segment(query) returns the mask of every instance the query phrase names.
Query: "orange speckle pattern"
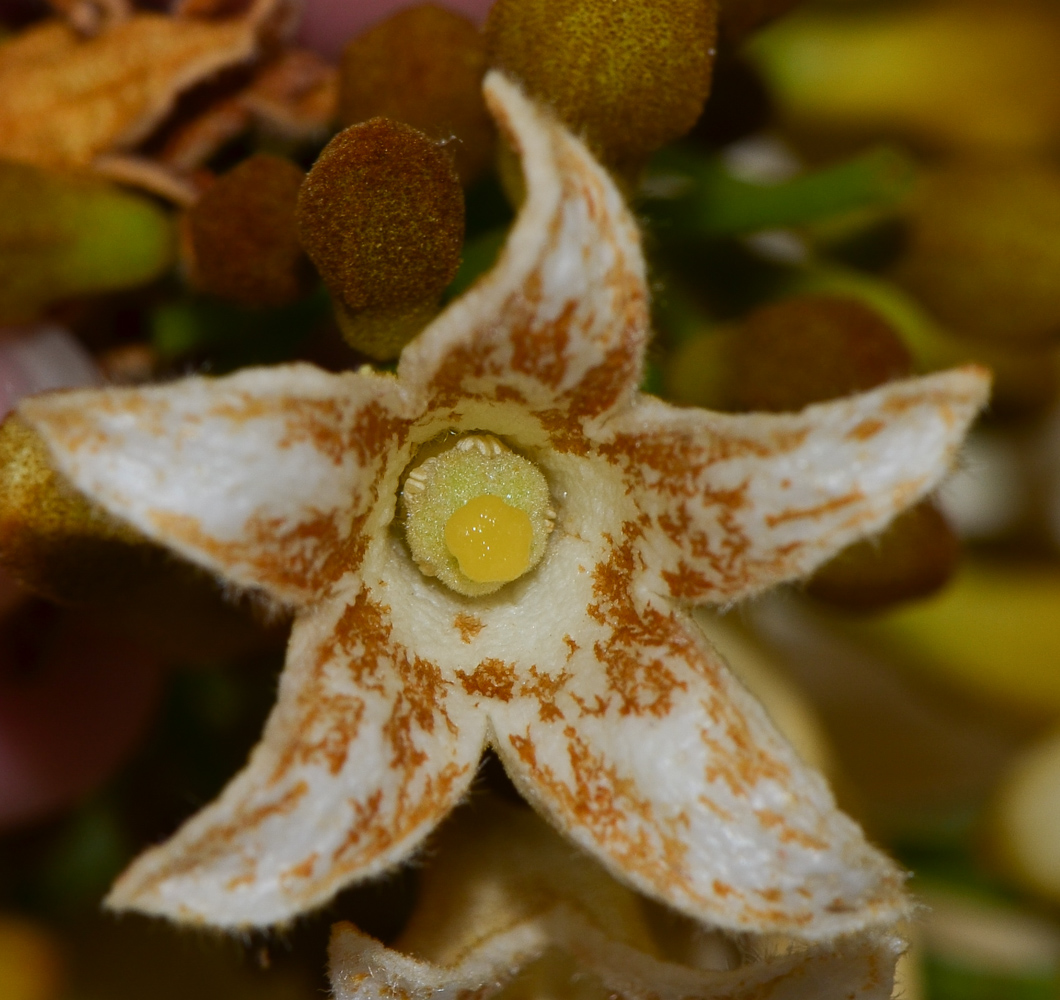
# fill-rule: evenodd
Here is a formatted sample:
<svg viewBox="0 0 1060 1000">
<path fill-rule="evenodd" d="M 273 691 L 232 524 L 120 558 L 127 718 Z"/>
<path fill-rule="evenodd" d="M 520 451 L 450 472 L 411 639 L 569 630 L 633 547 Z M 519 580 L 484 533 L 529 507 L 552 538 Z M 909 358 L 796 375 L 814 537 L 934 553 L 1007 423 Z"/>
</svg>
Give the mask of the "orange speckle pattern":
<svg viewBox="0 0 1060 1000">
<path fill-rule="evenodd" d="M 57 465 L 79 488 L 142 531 L 244 587 L 255 587 L 298 610 L 276 708 L 250 761 L 216 801 L 135 862 L 114 887 L 111 904 L 234 928 L 285 921 L 406 857 L 468 789 L 488 732 L 515 782 L 564 831 L 626 881 L 693 916 L 729 928 L 820 938 L 888 924 L 907 909 L 900 874 L 838 810 L 821 777 L 804 766 L 686 617 L 685 603 L 730 601 L 804 573 L 923 494 L 940 477 L 986 393 L 982 373 L 969 369 L 903 382 L 795 414 L 729 416 L 674 408 L 636 393 L 648 332 L 647 291 L 636 225 L 609 179 L 580 143 L 495 75 L 486 94 L 499 123 L 523 157 L 528 197 L 497 265 L 403 351 L 396 375 L 327 373 L 299 364 L 144 389 L 62 394 L 23 402 L 19 414 L 45 436 Z M 465 599 L 422 577 L 392 526 L 401 478 L 420 445 L 447 431 L 495 433 L 564 483 L 549 551 L 537 568 L 490 599 Z M 878 456 L 909 453 L 908 463 L 879 472 Z"/>
</svg>

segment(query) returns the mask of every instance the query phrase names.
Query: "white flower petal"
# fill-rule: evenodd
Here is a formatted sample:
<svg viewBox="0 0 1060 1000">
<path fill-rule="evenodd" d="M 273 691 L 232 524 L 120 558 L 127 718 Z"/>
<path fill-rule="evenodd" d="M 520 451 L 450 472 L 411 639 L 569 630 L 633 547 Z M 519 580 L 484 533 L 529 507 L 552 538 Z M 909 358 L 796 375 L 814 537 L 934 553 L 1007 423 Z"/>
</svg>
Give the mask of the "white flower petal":
<svg viewBox="0 0 1060 1000">
<path fill-rule="evenodd" d="M 629 521 L 625 538 L 551 599 L 551 612 L 529 609 L 565 638 L 569 652 L 561 669 L 527 665 L 548 662 L 537 655 L 545 637 L 527 638 L 513 675 L 520 680 L 488 707 L 497 751 L 520 791 L 565 833 L 600 859 L 616 877 L 697 919 L 732 930 L 784 933 L 810 942 L 888 925 L 908 910 L 901 871 L 867 843 L 857 825 L 838 810 L 822 776 L 804 764 L 776 730 L 759 704 L 737 681 L 690 621 L 636 584 L 638 527 Z"/>
<path fill-rule="evenodd" d="M 640 551 L 661 592 L 692 603 L 725 603 L 806 574 L 853 541 L 883 528 L 893 516 L 935 487 L 953 462 L 967 428 L 987 400 L 990 376 L 983 369 L 971 366 L 921 378 L 896 382 L 867 393 L 809 407 L 800 413 L 730 415 L 672 407 L 647 397 L 608 424 L 614 435 L 600 448 L 624 469 L 638 505 L 650 520 Z"/>
<path fill-rule="evenodd" d="M 582 144 L 498 73 L 487 76 L 486 99 L 499 124 L 521 155 L 528 196 L 496 266 L 405 349 L 397 371 L 406 387 L 423 391 L 429 406 L 446 407 L 482 400 L 519 400 L 533 410 L 547 412 L 570 433 L 580 429 L 580 421 L 600 416 L 628 400 L 639 379 L 648 329 L 646 285 L 637 229 L 617 189 Z"/>
<path fill-rule="evenodd" d="M 331 375 L 304 364 L 267 369 L 250 369 L 222 379 L 190 378 L 162 387 L 58 393 L 25 400 L 17 411 L 45 438 L 58 469 L 86 494 L 152 538 L 241 585 L 263 588 L 279 600 L 299 603 L 320 595 L 343 573 L 357 566 L 362 535 L 380 526 L 365 520 L 376 499 L 373 483 L 386 462 L 400 462 L 407 429 L 395 380 L 359 374 Z M 393 503 L 379 515 L 389 518 Z"/>
<path fill-rule="evenodd" d="M 436 667 L 393 640 L 388 608 L 372 600 L 364 590 L 355 590 L 300 619 L 294 629 L 277 704 L 249 763 L 215 802 L 187 822 L 170 841 L 141 855 L 114 885 L 107 905 L 227 928 L 263 926 L 286 921 L 326 901 L 349 881 L 377 874 L 406 856 L 457 802 L 473 778 L 485 736 L 485 718 L 467 713 L 465 701 L 453 697 Z"/>
</svg>

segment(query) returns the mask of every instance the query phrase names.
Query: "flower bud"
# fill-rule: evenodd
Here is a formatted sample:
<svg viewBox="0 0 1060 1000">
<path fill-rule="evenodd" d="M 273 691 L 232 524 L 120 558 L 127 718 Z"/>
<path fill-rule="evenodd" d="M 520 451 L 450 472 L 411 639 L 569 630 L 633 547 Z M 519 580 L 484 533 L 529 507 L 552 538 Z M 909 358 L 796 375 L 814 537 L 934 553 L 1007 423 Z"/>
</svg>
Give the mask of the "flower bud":
<svg viewBox="0 0 1060 1000">
<path fill-rule="evenodd" d="M 295 209 L 304 174 L 294 163 L 273 155 L 257 154 L 241 162 L 238 166 L 220 177 L 185 215 L 190 282 L 200 290 L 246 306 L 280 306 L 296 300 L 307 290 L 313 272 L 298 240 L 295 223 Z"/>
<path fill-rule="evenodd" d="M 1060 170 L 1027 163 L 1006 165 L 964 164 L 924 174 L 911 206 L 907 250 L 894 267 L 894 279 L 919 299 L 936 318 L 955 334 L 1007 349 L 1040 347 L 1060 341 L 1060 239 Z"/>
<path fill-rule="evenodd" d="M 911 358 L 901 338 L 878 313 L 852 299 L 826 296 L 802 296 L 767 305 L 754 312 L 738 327 L 702 335 L 684 346 L 671 367 L 671 378 L 680 401 L 728 411 L 798 411 L 804 406 L 865 390 L 911 373 Z"/>
<path fill-rule="evenodd" d="M 1053 352 L 1047 345 L 1027 347 L 994 343 L 957 336 L 926 313 L 921 303 L 893 283 L 870 274 L 841 267 L 825 266 L 798 271 L 787 285 L 793 294 L 829 295 L 854 298 L 881 315 L 898 331 L 912 354 L 916 373 L 939 371 L 969 363 L 980 364 L 991 369 L 994 377 L 989 417 L 1022 419 L 1039 415 L 1051 405 L 1059 389 L 1057 367 Z"/>
<path fill-rule="evenodd" d="M 518 79 L 531 95 L 551 105 L 566 124 L 585 138 L 592 150 L 608 165 L 625 176 L 637 172 L 652 151 L 689 131 L 700 115 L 710 89 L 716 29 L 716 3 L 712 0 L 627 0 L 619 5 L 609 0 L 496 0 L 485 25 L 489 63 Z"/>
<path fill-rule="evenodd" d="M 464 231 L 463 193 L 449 153 L 416 129 L 382 117 L 340 131 L 324 150 L 301 187 L 296 213 L 299 238 L 335 299 L 340 326 L 352 346 L 379 359 L 393 358 L 427 321 L 459 264 Z"/>
<path fill-rule="evenodd" d="M 398 12 L 350 41 L 343 51 L 340 73 L 339 118 L 345 126 L 381 116 L 411 125 L 434 139 L 450 142 L 459 174 L 466 185 L 491 164 L 494 131 L 481 91 L 486 64 L 484 39 L 475 24 L 458 14 L 432 4 L 421 4 Z"/>
<path fill-rule="evenodd" d="M 811 596 L 837 607 L 858 612 L 874 611 L 905 601 L 925 597 L 937 591 L 948 582 L 956 568 L 960 555 L 960 542 L 944 517 L 930 501 L 924 501 L 901 514 L 879 535 L 851 545 L 817 571 L 807 583 L 807 591 Z"/>
<path fill-rule="evenodd" d="M 854 150 L 881 138 L 895 139 L 930 152 L 973 152 L 993 155 L 1051 154 L 1060 135 L 1055 96 L 1060 88 L 1060 65 L 1055 56 L 1060 40 L 1060 20 L 1054 5 L 1031 2 L 975 2 L 944 0 L 940 3 L 819 5 L 813 10 L 796 14 L 753 39 L 746 51 L 766 77 L 788 133 L 820 151 Z"/>
</svg>

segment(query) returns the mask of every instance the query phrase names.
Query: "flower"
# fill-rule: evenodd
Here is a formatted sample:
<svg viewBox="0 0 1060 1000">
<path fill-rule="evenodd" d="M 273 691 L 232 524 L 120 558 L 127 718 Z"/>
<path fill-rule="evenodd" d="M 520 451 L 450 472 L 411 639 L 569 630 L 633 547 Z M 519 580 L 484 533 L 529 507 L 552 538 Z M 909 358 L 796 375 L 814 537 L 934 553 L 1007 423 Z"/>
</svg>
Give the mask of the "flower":
<svg viewBox="0 0 1060 1000">
<path fill-rule="evenodd" d="M 143 854 L 113 887 L 109 905 L 232 928 L 282 922 L 406 858 L 467 791 L 485 744 L 490 743 L 527 799 L 620 879 L 690 915 L 728 929 L 781 932 L 816 940 L 891 921 L 907 909 L 900 873 L 839 810 L 820 775 L 804 766 L 693 626 L 686 608 L 693 603 L 729 603 L 806 572 L 931 489 L 951 461 L 966 427 L 987 396 L 988 376 L 975 366 L 901 383 L 790 415 L 725 415 L 672 407 L 636 391 L 649 329 L 644 268 L 635 225 L 612 182 L 576 139 L 494 72 L 485 86 L 492 112 L 523 159 L 527 197 L 498 264 L 403 351 L 395 376 L 365 370 L 335 375 L 297 364 L 142 389 L 71 393 L 25 401 L 18 414 L 43 436 L 61 473 L 108 510 L 238 587 L 257 588 L 297 612 L 276 707 L 244 772 L 168 842 Z M 556 520 L 538 565 L 489 594 L 460 593 L 420 569 L 446 554 L 412 555 L 395 519 L 403 481 L 426 478 L 427 459 L 453 440 L 473 442 L 466 454 L 516 453 L 545 480 Z M 548 510 L 534 509 L 531 528 L 547 534 Z"/>
<path fill-rule="evenodd" d="M 856 997 L 860 1000 L 890 1000 L 901 942 L 893 936 L 878 933 L 855 936 L 830 945 L 800 946 L 753 938 L 737 941 L 649 909 L 585 855 L 573 851 L 531 811 L 486 797 L 459 811 L 431 843 L 431 857 L 421 874 L 418 903 L 395 946 L 389 948 L 346 923 L 334 925 L 330 949 L 330 979 L 337 1000 L 427 1000 L 443 991 L 451 995 L 620 997 L 684 997 L 792 1000 L 797 997 Z"/>
</svg>

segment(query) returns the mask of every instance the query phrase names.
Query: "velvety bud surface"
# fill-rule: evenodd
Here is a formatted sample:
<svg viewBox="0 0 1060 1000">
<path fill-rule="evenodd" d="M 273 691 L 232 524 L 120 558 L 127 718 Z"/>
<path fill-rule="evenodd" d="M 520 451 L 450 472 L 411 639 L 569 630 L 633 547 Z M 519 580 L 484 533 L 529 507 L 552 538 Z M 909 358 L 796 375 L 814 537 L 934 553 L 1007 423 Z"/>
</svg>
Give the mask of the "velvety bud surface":
<svg viewBox="0 0 1060 1000">
<path fill-rule="evenodd" d="M 827 563 L 808 582 L 807 591 L 813 596 L 835 606 L 854 611 L 874 611 L 904 601 L 925 597 L 937 591 L 950 580 L 960 558 L 960 542 L 944 517 L 930 501 L 924 501 L 897 517 L 879 536 L 853 544 Z"/>
<path fill-rule="evenodd" d="M 327 146 L 306 178 L 298 198 L 297 223 L 300 240 L 338 302 L 340 321 L 349 342 L 379 358 L 394 356 L 430 317 L 430 310 L 458 269 L 464 232 L 464 206 L 462 189 L 450 153 L 416 128 L 385 118 L 376 118 L 341 131 Z M 394 317 L 395 336 L 388 339 L 387 318 Z"/>
<path fill-rule="evenodd" d="M 708 0 L 631 0 L 618 5 L 607 0 L 498 0 L 491 9 L 485 29 L 490 63 L 517 78 L 532 95 L 549 103 L 568 126 L 583 136 L 608 165 L 621 171 L 638 168 L 649 153 L 687 132 L 697 120 L 710 90 L 716 28 L 716 5 Z"/>
<path fill-rule="evenodd" d="M 479 175 L 490 164 L 495 134 L 480 91 L 486 66 L 485 46 L 481 31 L 467 18 L 433 4 L 422 4 L 400 11 L 351 40 L 344 49 L 340 68 L 339 117 L 344 126 L 381 116 L 407 123 L 436 139 L 451 143 L 459 172 L 465 183 Z"/>
<path fill-rule="evenodd" d="M 756 310 L 732 336 L 727 346 L 725 361 L 728 370 L 726 410 L 796 411 L 807 405 L 859 392 L 910 374 L 913 362 L 901 338 L 875 311 L 851 299 L 809 296 L 789 299 Z"/>
<path fill-rule="evenodd" d="M 273 155 L 256 154 L 219 178 L 187 213 L 187 222 L 193 284 L 204 291 L 247 306 L 279 306 L 297 299 L 306 290 L 312 271 L 296 235 L 295 208 L 304 174 L 293 162 Z"/>
</svg>

